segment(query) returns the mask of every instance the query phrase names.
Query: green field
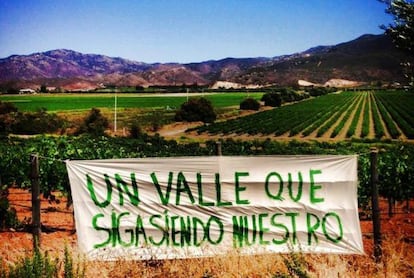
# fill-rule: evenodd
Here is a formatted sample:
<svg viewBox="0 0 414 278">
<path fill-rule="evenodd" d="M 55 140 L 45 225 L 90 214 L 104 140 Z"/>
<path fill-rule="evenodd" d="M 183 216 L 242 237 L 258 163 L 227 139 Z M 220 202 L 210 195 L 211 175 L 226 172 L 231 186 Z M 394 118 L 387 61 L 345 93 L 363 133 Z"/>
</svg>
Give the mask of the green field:
<svg viewBox="0 0 414 278">
<path fill-rule="evenodd" d="M 42 95 L 4 95 L 0 96 L 0 101 L 5 101 L 14 103 L 17 108 L 21 111 L 35 111 L 45 107 L 47 111 L 53 112 L 64 111 L 77 111 L 88 110 L 92 108 L 114 108 L 115 102 L 115 94 L 44 94 Z M 117 94 L 117 107 L 121 109 L 124 108 L 136 108 L 145 109 L 168 108 L 175 109 L 180 107 L 187 99 L 187 95 L 179 94 L 160 94 L 156 95 L 142 94 Z M 203 96 L 211 101 L 214 107 L 220 108 L 232 106 L 239 106 L 240 102 L 247 97 L 251 97 L 259 100 L 264 93 L 252 93 L 238 92 L 236 93 L 206 93 L 201 95 L 189 94 L 188 97 Z"/>
<path fill-rule="evenodd" d="M 340 140 L 353 138 L 384 139 L 414 139 L 414 113 L 412 109 L 414 102 L 414 95 L 401 91 L 365 91 L 363 92 L 346 92 L 329 94 L 293 104 L 247 116 L 198 127 L 198 133 L 205 133 L 211 136 L 241 135 L 246 134 L 251 135 L 293 138 L 319 138 Z M 49 94 L 27 95 L 0 95 L 0 101 L 12 102 L 21 111 L 25 112 L 36 111 L 43 108 L 50 112 L 63 112 L 70 116 L 74 112 L 84 112 L 94 108 L 102 109 L 108 119 L 112 121 L 115 99 L 120 113 L 116 116 L 122 127 L 127 125 L 139 113 L 141 124 L 145 126 L 145 116 L 148 111 L 163 111 L 163 124 L 169 123 L 172 119 L 173 112 L 181 106 L 188 98 L 203 96 L 211 101 L 215 109 L 224 111 L 238 108 L 243 99 L 249 97 L 260 99 L 264 93 L 230 92 L 232 93 L 208 93 L 198 94 L 194 93 L 142 94 L 115 93 L 97 94 L 88 93 L 82 94 Z M 135 109 L 143 110 L 144 114 L 140 112 L 128 110 Z"/>
<path fill-rule="evenodd" d="M 197 128 L 198 133 L 206 133 L 219 136 L 248 134 L 254 136 L 268 136 L 294 138 L 326 138 L 345 139 L 353 137 L 360 138 L 393 139 L 414 139 L 414 95 L 403 91 L 375 91 L 353 92 L 348 91 L 337 94 L 329 94 L 291 105 L 283 106 L 279 108 L 261 112 L 251 115 L 203 126 Z"/>
</svg>

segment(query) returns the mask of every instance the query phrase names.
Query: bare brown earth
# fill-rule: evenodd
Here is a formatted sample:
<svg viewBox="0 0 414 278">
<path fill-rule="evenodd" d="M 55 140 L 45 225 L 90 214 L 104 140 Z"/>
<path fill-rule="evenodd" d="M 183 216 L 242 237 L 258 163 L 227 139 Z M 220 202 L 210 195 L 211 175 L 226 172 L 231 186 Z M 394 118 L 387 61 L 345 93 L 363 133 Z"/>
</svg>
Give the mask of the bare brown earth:
<svg viewBox="0 0 414 278">
<path fill-rule="evenodd" d="M 384 136 L 387 138 L 391 138 L 391 136 L 387 128 L 386 127 L 385 123 L 382 117 L 381 113 L 379 113 L 379 117 L 380 117 L 382 124 L 383 122 L 384 132 Z M 376 106 L 378 109 L 378 106 L 376 102 L 375 98 L 373 98 L 371 97 L 372 104 L 370 105 Z"/>
<path fill-rule="evenodd" d="M 370 127 L 369 131 L 368 138 L 374 138 L 375 136 L 374 120 L 373 117 L 373 107 L 372 109 L 373 104 L 372 100 L 369 96 L 368 98 L 369 102 L 369 107 L 370 107 L 369 111 L 370 117 Z M 383 123 L 382 123 L 383 125 L 385 124 Z"/>
<path fill-rule="evenodd" d="M 359 137 L 361 133 L 362 129 L 363 115 L 363 113 L 360 113 L 358 116 L 358 121 L 354 136 Z M 361 101 L 363 102 L 361 104 L 363 108 L 365 104 L 365 100 L 364 97 Z"/>
<path fill-rule="evenodd" d="M 343 119 L 349 108 L 350 110 L 353 104 L 353 102 L 345 112 L 341 115 L 339 115 L 335 114 L 334 117 L 337 117 L 337 121 L 336 122 L 321 138 L 325 139 L 329 139 L 331 138 L 330 136 L 336 127 Z M 353 116 L 355 115 L 356 111 L 353 111 L 352 115 L 351 116 L 346 123 L 341 131 L 335 138 L 338 139 L 345 139 L 346 133 L 352 121 Z M 355 102 L 358 102 L 359 100 L 360 99 L 356 99 Z"/>
<path fill-rule="evenodd" d="M 74 233 L 74 228 L 72 212 L 72 208 L 66 208 L 66 198 L 57 194 L 59 203 L 51 203 L 43 198 L 41 201 L 41 221 L 43 229 L 41 236 L 41 246 L 43 251 L 48 251 L 51 256 L 56 256 L 63 257 L 63 254 L 65 246 L 76 249 L 76 233 Z M 16 231 L 11 229 L 9 230 L 0 232 L 0 258 L 6 262 L 14 262 L 24 255 L 30 254 L 33 247 L 32 235 L 27 231 Z M 19 220 L 29 225 L 31 221 L 31 193 L 24 189 L 10 188 L 8 196 L 11 208 L 16 210 Z"/>
</svg>

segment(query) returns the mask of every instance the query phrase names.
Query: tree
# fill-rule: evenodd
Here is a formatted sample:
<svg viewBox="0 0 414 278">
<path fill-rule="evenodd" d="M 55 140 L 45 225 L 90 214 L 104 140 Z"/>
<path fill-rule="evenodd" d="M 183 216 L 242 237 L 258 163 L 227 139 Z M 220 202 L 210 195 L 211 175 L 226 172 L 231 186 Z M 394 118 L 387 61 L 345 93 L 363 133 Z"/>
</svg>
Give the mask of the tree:
<svg viewBox="0 0 414 278">
<path fill-rule="evenodd" d="M 181 105 L 180 110 L 176 111 L 175 120 L 178 121 L 183 121 L 192 122 L 201 121 L 205 123 L 210 123 L 214 122 L 216 118 L 216 114 L 212 105 L 210 101 L 205 98 L 201 97 L 199 98 L 192 98 L 187 101 Z"/>
<path fill-rule="evenodd" d="M 15 88 L 8 88 L 7 90 L 7 94 L 18 94 L 19 93 L 19 89 Z"/>
<path fill-rule="evenodd" d="M 12 127 L 15 123 L 16 122 L 15 115 L 18 111 L 18 110 L 14 105 L 13 103 L 9 102 L 4 102 L 0 101 L 0 134 L 7 134 L 11 131 Z"/>
<path fill-rule="evenodd" d="M 129 129 L 131 139 L 132 138 L 140 138 L 143 134 L 143 132 L 141 126 L 138 121 L 139 120 L 136 120 L 132 122 Z"/>
<path fill-rule="evenodd" d="M 382 25 L 381 28 L 385 30 L 385 33 L 391 37 L 396 47 L 407 53 L 407 60 L 403 64 L 405 70 L 405 74 L 409 81 L 410 86 L 414 87 L 414 0 L 379 0 L 387 5 L 386 12 L 392 15 L 394 23 L 387 25 L 389 26 Z"/>
<path fill-rule="evenodd" d="M 160 111 L 155 110 L 148 114 L 147 119 L 147 120 L 150 125 L 151 130 L 154 132 L 158 131 L 162 126 L 163 124 L 163 113 Z"/>
<path fill-rule="evenodd" d="M 19 113 L 15 113 L 15 120 L 12 126 L 12 132 L 19 134 L 40 134 L 44 133 L 55 132 L 64 125 L 64 120 L 57 115 L 52 113 L 48 113 L 45 108 L 41 108 L 34 112 Z"/>
<path fill-rule="evenodd" d="M 263 95 L 261 100 L 264 101 L 265 106 L 280 107 L 282 103 L 282 99 L 280 94 L 272 92 L 273 93 L 267 93 Z"/>
<path fill-rule="evenodd" d="M 89 113 L 85 118 L 82 124 L 77 132 L 77 134 L 86 133 L 88 133 L 95 136 L 100 136 L 105 135 L 105 130 L 109 127 L 109 123 L 107 118 L 101 114 L 100 110 L 96 108 L 92 108 Z"/>
<path fill-rule="evenodd" d="M 4 102 L 0 101 L 0 114 L 8 114 L 13 112 L 17 112 L 18 110 L 16 106 L 13 103 L 9 102 Z"/>
<path fill-rule="evenodd" d="M 143 92 L 145 89 L 143 86 L 137 85 L 136 84 L 135 89 L 137 92 Z"/>
<path fill-rule="evenodd" d="M 250 98 L 245 98 L 240 104 L 240 109 L 243 110 L 255 110 L 255 111 L 259 110 L 260 106 L 260 104 L 256 99 Z"/>
<path fill-rule="evenodd" d="M 41 85 L 40 90 L 39 89 L 40 93 L 48 93 L 48 89 L 47 89 L 46 85 Z"/>
</svg>

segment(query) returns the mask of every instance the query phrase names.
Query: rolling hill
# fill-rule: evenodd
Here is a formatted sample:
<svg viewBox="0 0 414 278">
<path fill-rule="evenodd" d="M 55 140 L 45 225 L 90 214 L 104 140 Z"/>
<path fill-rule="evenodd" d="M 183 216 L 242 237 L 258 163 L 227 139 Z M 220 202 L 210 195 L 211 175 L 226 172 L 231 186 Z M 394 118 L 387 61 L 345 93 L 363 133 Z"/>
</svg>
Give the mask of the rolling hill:
<svg viewBox="0 0 414 278">
<path fill-rule="evenodd" d="M 224 81 L 247 85 L 297 85 L 299 80 L 322 84 L 331 79 L 343 79 L 361 82 L 404 82 L 400 64 L 404 58 L 404 54 L 395 48 L 389 38 L 384 35 L 364 35 L 354 40 L 330 46 L 317 46 L 299 53 L 273 57 L 243 58 L 228 58 L 187 64 L 167 63 L 159 63 L 151 64 L 94 54 L 83 54 L 72 50 L 60 49 L 28 55 L 14 55 L 0 60 L 0 87 L 4 91 L 11 88 L 31 88 L 36 89 L 43 85 L 71 90 L 91 89 L 104 86 L 108 84 L 119 86 L 179 85 L 186 84 L 212 85 L 217 81 Z"/>
</svg>

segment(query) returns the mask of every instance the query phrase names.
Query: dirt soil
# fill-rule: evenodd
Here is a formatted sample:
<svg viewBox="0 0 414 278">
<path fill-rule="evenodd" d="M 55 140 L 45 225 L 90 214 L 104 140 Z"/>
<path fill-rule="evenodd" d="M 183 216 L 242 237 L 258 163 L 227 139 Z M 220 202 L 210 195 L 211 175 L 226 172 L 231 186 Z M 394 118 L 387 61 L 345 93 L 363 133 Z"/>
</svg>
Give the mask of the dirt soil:
<svg viewBox="0 0 414 278">
<path fill-rule="evenodd" d="M 62 258 L 64 253 L 65 246 L 72 250 L 76 253 L 77 247 L 77 239 L 73 220 L 72 207 L 66 208 L 66 199 L 57 193 L 59 203 L 51 203 L 42 198 L 41 207 L 41 220 L 42 224 L 41 247 L 43 251 L 47 251 L 49 255 Z M 408 213 L 405 207 L 406 203 L 398 203 L 396 209 L 396 214 L 391 218 L 388 217 L 387 210 L 387 202 L 382 199 L 380 203 L 381 213 L 381 228 L 384 242 L 388 239 L 395 239 L 402 240 L 408 243 L 408 247 L 414 249 L 414 199 L 410 203 L 410 210 Z M 29 231 L 17 231 L 10 229 L 0 232 L 0 258 L 6 262 L 14 262 L 23 256 L 31 253 L 33 245 L 32 240 L 32 236 Z M 12 208 L 16 210 L 19 220 L 29 223 L 31 218 L 31 193 L 26 190 L 11 188 L 9 191 L 9 200 Z M 372 255 L 373 239 L 373 235 L 372 222 L 368 219 L 361 218 L 361 228 L 363 236 L 365 253 Z"/>
<path fill-rule="evenodd" d="M 77 243 L 72 212 L 72 208 L 66 208 L 66 198 L 57 193 L 58 202 L 50 203 L 42 197 L 41 204 L 41 221 L 42 225 L 41 244 L 42 251 L 47 251 L 51 256 L 55 256 L 63 257 L 65 246 L 75 251 Z M 0 258 L 7 262 L 14 262 L 24 255 L 29 254 L 33 248 L 33 237 L 30 231 L 17 231 L 10 229 L 5 231 L 0 231 Z M 32 216 L 31 207 L 31 192 L 25 190 L 14 188 L 9 188 L 9 197 L 10 207 L 16 210 L 18 218 L 22 222 L 30 224 Z"/>
</svg>

